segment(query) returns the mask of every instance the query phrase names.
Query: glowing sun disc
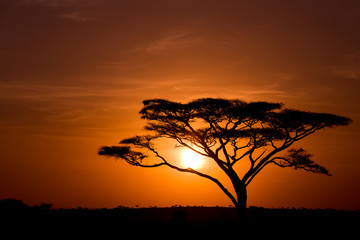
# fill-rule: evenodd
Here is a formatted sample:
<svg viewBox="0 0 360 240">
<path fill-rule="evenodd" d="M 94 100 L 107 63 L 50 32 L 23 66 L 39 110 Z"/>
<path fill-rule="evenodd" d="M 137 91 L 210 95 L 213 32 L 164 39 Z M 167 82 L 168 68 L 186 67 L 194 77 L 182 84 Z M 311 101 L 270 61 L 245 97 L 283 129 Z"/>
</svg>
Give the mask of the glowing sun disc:
<svg viewBox="0 0 360 240">
<path fill-rule="evenodd" d="M 198 168 L 202 166 L 203 160 L 201 155 L 189 149 L 187 149 L 182 152 L 182 165 L 187 168 L 197 169 Z"/>
</svg>

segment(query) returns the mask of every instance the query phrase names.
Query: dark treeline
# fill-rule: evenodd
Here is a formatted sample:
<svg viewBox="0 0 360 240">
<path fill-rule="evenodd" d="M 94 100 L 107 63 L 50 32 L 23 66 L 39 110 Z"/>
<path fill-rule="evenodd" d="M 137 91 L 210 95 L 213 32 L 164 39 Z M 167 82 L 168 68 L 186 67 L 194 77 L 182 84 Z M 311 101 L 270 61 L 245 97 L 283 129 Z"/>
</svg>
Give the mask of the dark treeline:
<svg viewBox="0 0 360 240">
<path fill-rule="evenodd" d="M 80 232 L 85 232 L 91 235 L 91 231 L 97 230 L 103 232 L 136 229 L 148 230 L 156 229 L 160 226 L 165 229 L 171 229 L 175 231 L 210 229 L 211 231 L 225 229 L 234 231 L 237 229 L 270 229 L 274 231 L 277 229 L 283 229 L 287 231 L 302 232 L 311 230 L 323 234 L 329 234 L 333 231 L 344 233 L 350 233 L 359 227 L 360 219 L 360 211 L 348 211 L 329 209 L 302 209 L 288 208 L 272 209 L 260 207 L 251 207 L 247 208 L 247 218 L 246 222 L 240 222 L 236 219 L 237 213 L 236 209 L 231 207 L 176 206 L 164 208 L 155 207 L 147 208 L 129 208 L 121 206 L 114 208 L 89 209 L 80 207 L 69 209 L 53 209 L 51 204 L 43 204 L 34 206 L 30 206 L 19 200 L 13 199 L 0 200 L 0 217 L 4 228 L 8 227 L 19 229 L 27 228 L 32 231 L 41 229 L 46 231 L 55 232 L 71 231 Z"/>
<path fill-rule="evenodd" d="M 144 208 L 140 207 L 132 208 L 121 206 L 114 208 L 103 208 L 91 209 L 79 207 L 69 209 L 57 208 L 53 208 L 51 204 L 43 204 L 31 206 L 20 200 L 14 199 L 4 199 L 0 201 L 0 212 L 2 216 L 21 215 L 26 216 L 39 215 L 59 217 L 75 216 L 100 217 L 116 217 L 123 220 L 181 220 L 185 221 L 190 220 L 236 220 L 236 210 L 232 207 L 224 207 L 218 206 L 214 207 L 194 206 L 183 206 L 177 205 L 170 207 L 150 207 Z M 360 218 L 360 209 L 356 211 L 350 211 L 330 209 L 317 209 L 295 208 L 267 208 L 250 206 L 247 210 L 248 221 L 270 218 L 284 219 L 297 218 L 327 219 L 336 218 Z"/>
</svg>

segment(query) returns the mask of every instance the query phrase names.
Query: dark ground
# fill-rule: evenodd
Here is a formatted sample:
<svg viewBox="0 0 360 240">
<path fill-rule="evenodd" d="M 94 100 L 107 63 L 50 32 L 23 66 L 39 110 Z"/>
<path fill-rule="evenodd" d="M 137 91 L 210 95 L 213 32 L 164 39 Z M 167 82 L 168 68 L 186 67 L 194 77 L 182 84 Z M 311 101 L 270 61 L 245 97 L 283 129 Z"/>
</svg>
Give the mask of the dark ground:
<svg viewBox="0 0 360 240">
<path fill-rule="evenodd" d="M 247 236 L 256 237 L 269 236 L 293 238 L 306 237 L 313 237 L 348 236 L 352 238 L 359 235 L 360 227 L 360 211 L 342 211 L 330 209 L 270 209 L 258 207 L 248 207 L 245 221 L 236 220 L 236 209 L 228 207 L 183 207 L 155 208 L 130 208 L 120 207 L 112 209 L 52 209 L 50 203 L 31 207 L 16 199 L 0 200 L 0 217 L 1 223 L 0 227 L 2 233 L 9 232 L 12 240 L 18 236 L 35 236 L 48 238 L 61 237 L 101 237 L 101 239 L 114 238 L 130 238 L 128 234 L 133 238 L 156 236 L 163 236 L 170 238 L 190 237 L 190 238 L 210 236 L 230 236 L 240 238 Z"/>
</svg>

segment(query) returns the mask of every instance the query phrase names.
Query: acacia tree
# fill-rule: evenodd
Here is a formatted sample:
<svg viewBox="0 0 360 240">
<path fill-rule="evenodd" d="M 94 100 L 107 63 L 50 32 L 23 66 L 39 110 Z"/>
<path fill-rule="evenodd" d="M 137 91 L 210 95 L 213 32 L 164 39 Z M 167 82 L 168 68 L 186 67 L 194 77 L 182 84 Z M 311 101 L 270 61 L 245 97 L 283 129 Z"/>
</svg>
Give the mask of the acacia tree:
<svg viewBox="0 0 360 240">
<path fill-rule="evenodd" d="M 311 160 L 311 155 L 302 148 L 288 148 L 296 142 L 323 128 L 349 124 L 352 121 L 348 118 L 332 114 L 307 112 L 284 108 L 281 103 L 259 102 L 247 102 L 236 99 L 222 99 L 206 98 L 195 100 L 185 104 L 161 99 L 143 100 L 144 107 L 140 112 L 141 118 L 147 120 L 146 129 L 151 133 L 122 140 L 119 146 L 102 146 L 97 154 L 123 159 L 131 165 L 149 168 L 167 166 L 178 171 L 192 173 L 216 183 L 229 198 L 238 210 L 239 216 L 243 216 L 247 202 L 247 187 L 258 173 L 266 166 L 272 164 L 282 167 L 291 167 L 321 174 L 330 175 L 327 169 Z M 156 148 L 154 141 L 161 138 L 174 139 L 177 146 L 188 148 L 216 164 L 230 179 L 234 189 L 235 195 L 230 192 L 217 178 L 191 168 L 182 168 L 165 158 Z M 235 165 L 243 161 L 249 161 L 248 168 L 241 177 L 235 170 Z M 282 153 L 287 149 L 287 153 Z"/>
</svg>

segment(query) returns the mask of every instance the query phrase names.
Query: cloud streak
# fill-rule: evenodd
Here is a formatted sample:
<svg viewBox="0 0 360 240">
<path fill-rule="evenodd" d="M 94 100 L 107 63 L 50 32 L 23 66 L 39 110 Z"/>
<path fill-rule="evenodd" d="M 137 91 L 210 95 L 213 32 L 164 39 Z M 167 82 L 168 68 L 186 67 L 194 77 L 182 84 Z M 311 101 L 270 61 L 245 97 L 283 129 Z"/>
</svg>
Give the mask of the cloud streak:
<svg viewBox="0 0 360 240">
<path fill-rule="evenodd" d="M 93 19 L 94 18 L 90 17 L 88 13 L 81 11 L 76 11 L 74 12 L 64 13 L 59 15 L 59 17 L 63 18 L 76 22 L 82 23 L 87 22 Z"/>
<path fill-rule="evenodd" d="M 146 49 L 146 52 L 150 54 L 154 54 L 163 53 L 167 51 L 170 51 L 174 49 L 196 46 L 202 43 L 204 41 L 200 38 L 195 36 L 193 36 L 194 31 L 179 30 L 179 31 L 170 34 L 157 40 L 149 45 Z"/>
</svg>

